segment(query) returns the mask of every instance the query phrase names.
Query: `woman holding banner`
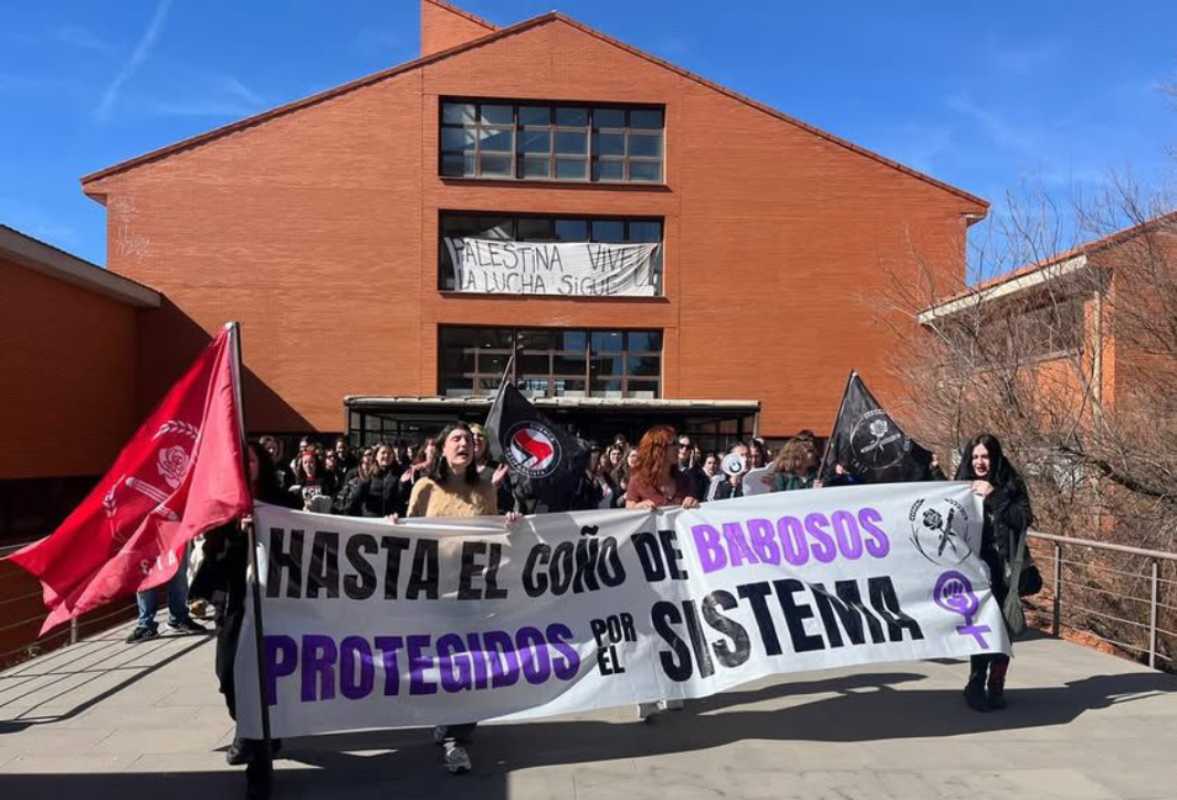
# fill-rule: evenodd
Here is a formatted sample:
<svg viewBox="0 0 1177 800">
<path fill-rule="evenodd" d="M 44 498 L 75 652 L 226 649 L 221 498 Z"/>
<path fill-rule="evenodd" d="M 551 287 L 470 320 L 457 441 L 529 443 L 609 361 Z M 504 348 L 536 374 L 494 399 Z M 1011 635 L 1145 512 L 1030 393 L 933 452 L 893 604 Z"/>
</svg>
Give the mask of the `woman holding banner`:
<svg viewBox="0 0 1177 800">
<path fill-rule="evenodd" d="M 234 666 L 245 609 L 249 556 L 246 530 L 251 521 L 246 517 L 213 530 L 205 535 L 203 546 L 204 558 L 193 580 L 188 596 L 208 600 L 216 609 L 216 638 L 215 671 L 230 717 L 236 721 Z M 249 476 L 254 501 L 286 506 L 301 506 L 301 497 L 296 501 L 290 493 L 281 490 L 278 479 L 279 472 L 269 452 L 259 441 L 248 444 Z M 255 758 L 260 741 L 235 737 L 226 754 L 226 762 L 231 765 L 247 764 Z M 282 740 L 274 739 L 271 744 L 274 753 L 280 748 Z"/>
<path fill-rule="evenodd" d="M 697 508 L 699 504 L 694 481 L 677 467 L 677 442 L 674 429 L 664 424 L 650 428 L 643 436 L 637 449 L 638 454 L 625 491 L 625 508 L 653 511 L 659 507 L 680 506 L 685 509 Z M 640 703 L 638 707 L 639 718 L 645 721 L 662 709 L 679 710 L 684 706 L 682 700 L 663 700 L 658 702 Z"/>
<path fill-rule="evenodd" d="M 498 490 L 490 469 L 480 473 L 475 458 L 476 450 L 471 428 L 464 423 L 458 422 L 447 426 L 436 439 L 439 454 L 427 476 L 420 478 L 413 486 L 408 505 L 408 517 L 472 517 L 498 514 Z M 451 774 L 461 774 L 471 771 L 471 761 L 465 745 L 469 743 L 477 722 L 437 725 L 433 732 L 435 742 L 444 747 L 444 765 Z M 520 519 L 520 515 L 512 511 L 506 514 L 506 521 L 509 526 Z M 494 472 L 506 469 L 505 465 Z"/>
<path fill-rule="evenodd" d="M 1032 515 L 1028 494 L 1024 482 L 1014 467 L 1004 456 L 1000 442 L 991 434 L 981 434 L 972 439 L 965 448 L 955 479 L 972 481 L 974 493 L 983 498 L 983 532 L 980 556 L 988 567 L 993 595 L 1004 610 L 1009 591 L 1017 592 L 1019 575 L 1011 574 L 1011 564 L 1016 565 L 1014 572 L 1020 572 L 1021 557 Z M 1010 658 L 1004 654 L 984 654 L 971 656 L 969 678 L 964 691 L 966 703 L 976 711 L 1005 709 L 1004 689 Z M 1010 616 L 1006 613 L 1006 625 L 1010 628 Z M 1015 632 L 1011 629 L 1011 642 Z"/>
</svg>

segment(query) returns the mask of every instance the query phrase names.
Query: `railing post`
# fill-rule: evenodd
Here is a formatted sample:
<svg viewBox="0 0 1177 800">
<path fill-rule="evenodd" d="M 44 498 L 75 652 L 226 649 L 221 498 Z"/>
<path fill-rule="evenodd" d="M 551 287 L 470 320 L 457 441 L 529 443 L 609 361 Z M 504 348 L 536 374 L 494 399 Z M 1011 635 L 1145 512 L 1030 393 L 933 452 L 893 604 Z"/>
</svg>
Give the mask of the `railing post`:
<svg viewBox="0 0 1177 800">
<path fill-rule="evenodd" d="M 1151 561 L 1151 591 L 1149 625 L 1149 667 L 1156 669 L 1157 634 L 1158 622 L 1158 595 L 1159 573 L 1159 562 L 1154 557 Z"/>
<path fill-rule="evenodd" d="M 1053 572 L 1054 592 L 1052 616 L 1052 635 L 1056 638 L 1060 636 L 1061 608 L 1061 560 L 1062 546 L 1057 541 L 1054 545 L 1054 559 Z"/>
<path fill-rule="evenodd" d="M 78 621 L 76 617 L 70 620 L 69 643 L 72 645 L 77 643 L 78 639 Z M 1155 588 L 1154 593 L 1155 595 Z"/>
</svg>

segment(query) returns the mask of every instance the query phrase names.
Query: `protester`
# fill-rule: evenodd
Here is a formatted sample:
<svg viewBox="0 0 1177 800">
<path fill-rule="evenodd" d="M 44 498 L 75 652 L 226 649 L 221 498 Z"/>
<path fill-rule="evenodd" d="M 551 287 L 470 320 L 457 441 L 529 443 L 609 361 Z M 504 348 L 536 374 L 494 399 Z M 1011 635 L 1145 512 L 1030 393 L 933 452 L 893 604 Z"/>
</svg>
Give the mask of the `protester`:
<svg viewBox="0 0 1177 800">
<path fill-rule="evenodd" d="M 619 448 L 611 447 L 603 455 L 596 450 L 593 451 L 593 460 L 589 462 L 593 480 L 600 497 L 598 507 L 602 509 L 618 508 L 624 501 L 624 494 L 620 489 L 614 476 L 611 455 L 617 449 L 617 461 L 620 462 L 620 455 Z"/>
<path fill-rule="evenodd" d="M 345 515 L 348 514 L 361 490 L 361 485 L 370 478 L 375 467 L 375 448 L 364 448 L 360 455 L 358 463 L 355 467 L 348 471 L 336 496 L 333 506 L 334 513 Z"/>
<path fill-rule="evenodd" d="M 639 455 L 638 448 L 631 448 L 626 451 L 623 463 L 617 474 L 617 481 L 620 491 L 624 494 L 627 489 L 631 475 L 637 464 Z"/>
<path fill-rule="evenodd" d="M 730 474 L 721 473 L 721 478 L 717 481 L 713 478 L 708 499 L 720 500 L 743 497 L 743 481 L 748 469 L 749 448 L 744 442 L 736 442 L 729 450 L 728 456 L 735 455 L 740 457 L 743 466 L 740 471 Z"/>
<path fill-rule="evenodd" d="M 346 513 L 351 516 L 378 517 L 383 518 L 391 515 L 404 513 L 404 501 L 407 493 L 403 488 L 400 480 L 401 472 L 400 465 L 396 462 L 393 448 L 388 444 L 381 444 L 376 447 L 374 455 L 374 467 L 369 477 L 361 482 L 348 503 Z"/>
<path fill-rule="evenodd" d="M 440 453 L 428 475 L 413 484 L 407 510 L 410 517 L 468 517 L 498 514 L 497 491 L 488 472 L 479 473 L 475 461 L 475 449 L 470 428 L 462 422 L 448 425 L 438 437 L 436 448 Z M 434 740 L 444 748 L 444 765 L 451 774 L 465 773 L 471 769 L 471 761 L 465 746 L 469 743 L 478 721 L 468 721 L 460 724 L 442 724 L 433 729 Z M 512 524 L 520 518 L 518 514 L 510 511 L 506 516 L 507 523 Z"/>
<path fill-rule="evenodd" d="M 795 437 L 784 444 L 773 463 L 772 478 L 772 490 L 778 492 L 813 488 L 816 477 L 816 464 L 814 460 L 814 452 L 806 442 Z"/>
<path fill-rule="evenodd" d="M 343 436 L 336 438 L 332 452 L 335 456 L 341 476 L 346 474 L 356 463 L 347 439 Z"/>
<path fill-rule="evenodd" d="M 616 481 L 618 473 L 624 462 L 625 450 L 620 444 L 612 444 L 606 449 L 605 463 L 605 467 Z"/>
<path fill-rule="evenodd" d="M 244 617 L 247 586 L 246 578 L 249 561 L 247 526 L 252 521 L 247 517 L 215 529 L 205 536 L 202 566 L 193 582 L 193 593 L 209 601 L 216 609 L 216 637 L 215 670 L 230 717 L 236 721 L 236 702 L 234 667 L 240 632 Z M 247 449 L 249 460 L 249 479 L 254 500 L 278 505 L 293 506 L 294 497 L 279 488 L 276 478 L 278 472 L 267 449 L 259 443 L 251 442 Z M 226 754 L 227 763 L 233 765 L 249 763 L 256 757 L 259 741 L 235 737 Z M 282 744 L 276 739 L 271 743 L 275 752 Z"/>
<path fill-rule="evenodd" d="M 1014 467 L 1004 455 L 1000 442 L 991 434 L 981 434 L 972 439 L 964 449 L 955 480 L 972 481 L 973 491 L 984 500 L 983 530 L 980 557 L 988 567 L 993 595 L 1003 610 L 1008 591 L 1017 592 L 1016 577 L 1009 574 L 1010 563 L 1025 544 L 1027 530 L 1032 522 L 1032 512 L 1025 483 Z M 985 654 L 971 656 L 969 678 L 964 691 L 966 703 L 976 711 L 1000 710 L 1006 707 L 1004 690 L 1010 659 L 1006 654 Z"/>
<path fill-rule="evenodd" d="M 755 437 L 750 440 L 748 447 L 748 469 L 759 469 L 764 467 L 768 462 L 768 453 L 766 445 L 763 439 Z"/>
<path fill-rule="evenodd" d="M 679 471 L 687 475 L 694 484 L 693 496 L 697 498 L 705 498 L 710 481 L 698 463 L 697 452 L 689 436 L 679 435 L 677 442 L 677 467 Z"/>
<path fill-rule="evenodd" d="M 719 459 L 716 453 L 712 452 L 708 452 L 705 456 L 702 463 L 702 471 L 706 479 L 708 488 L 712 480 L 720 473 L 719 466 Z"/>
<path fill-rule="evenodd" d="M 283 457 L 284 449 L 281 441 L 273 436 L 267 435 L 260 437 L 259 443 L 261 447 L 265 449 L 270 457 L 275 474 L 275 481 L 280 490 L 285 491 L 293 481 L 293 474 L 287 470 L 283 464 Z"/>
<path fill-rule="evenodd" d="M 206 628 L 192 620 L 188 606 L 188 585 L 187 552 L 185 556 L 172 579 L 166 585 L 167 598 L 169 613 L 168 628 L 178 633 L 198 634 L 209 633 Z M 138 618 L 136 626 L 126 640 L 127 643 L 136 643 L 156 638 L 158 634 L 158 626 L 155 620 L 159 602 L 158 594 L 159 586 L 148 590 L 137 593 Z"/>
<path fill-rule="evenodd" d="M 498 508 L 506 510 L 513 509 L 514 499 L 509 467 L 505 464 L 498 464 L 490 457 L 489 446 L 483 426 L 479 424 L 473 424 L 469 426 L 474 444 L 475 454 L 475 463 L 480 474 L 488 470 L 498 495 Z"/>
<path fill-rule="evenodd" d="M 287 490 L 302 501 L 298 507 L 304 510 L 325 513 L 330 511 L 332 500 L 338 488 L 335 475 L 326 471 L 320 458 L 313 447 L 306 447 L 300 454 L 296 462 L 294 478 L 295 482 Z"/>
<path fill-rule="evenodd" d="M 631 473 L 625 495 L 626 508 L 633 509 L 653 510 L 665 506 L 680 506 L 685 509 L 697 508 L 699 504 L 694 481 L 677 467 L 677 459 L 672 453 L 678 446 L 674 434 L 674 429 L 665 425 L 651 427 L 641 438 L 637 453 L 636 463 Z M 662 709 L 679 710 L 684 706 L 682 700 L 663 700 L 658 702 L 640 703 L 638 707 L 639 718 L 645 721 Z"/>
</svg>

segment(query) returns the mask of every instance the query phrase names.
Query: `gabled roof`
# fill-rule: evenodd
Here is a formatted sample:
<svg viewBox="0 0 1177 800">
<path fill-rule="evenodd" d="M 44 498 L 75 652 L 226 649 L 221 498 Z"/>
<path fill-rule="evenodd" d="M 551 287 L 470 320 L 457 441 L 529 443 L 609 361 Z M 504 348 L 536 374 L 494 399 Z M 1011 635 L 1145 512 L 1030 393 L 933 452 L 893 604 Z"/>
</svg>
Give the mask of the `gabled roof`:
<svg viewBox="0 0 1177 800">
<path fill-rule="evenodd" d="M 450 49 L 431 54 L 389 69 L 381 71 L 161 148 L 84 176 L 81 180 L 85 192 L 85 185 L 101 179 L 203 144 L 381 81 L 549 23 L 559 21 L 595 38 L 821 138 L 901 172 L 981 207 L 982 212 L 970 220 L 970 224 L 983 216 L 990 203 L 983 199 L 788 115 L 662 59 L 624 43 L 556 11 L 552 11 L 493 32 Z"/>
<path fill-rule="evenodd" d="M 1155 227 L 1166 224 L 1177 223 L 1177 210 L 1145 221 L 1013 270 L 980 283 L 950 296 L 921 312 L 918 316 L 920 322 L 926 324 L 934 319 L 955 313 L 966 307 L 1016 293 L 1071 274 L 1087 266 L 1090 257 L 1102 251 L 1123 243 Z"/>
<path fill-rule="evenodd" d="M 101 267 L 4 225 L 0 224 L 0 258 L 30 269 L 50 277 L 102 295 L 137 308 L 158 308 L 161 303 L 161 295 L 153 290 L 136 282 L 111 272 Z"/>
<path fill-rule="evenodd" d="M 462 17 L 476 24 L 485 28 L 489 31 L 498 31 L 498 26 L 483 18 L 469 12 L 445 0 L 422 0 L 426 2 Z"/>
</svg>

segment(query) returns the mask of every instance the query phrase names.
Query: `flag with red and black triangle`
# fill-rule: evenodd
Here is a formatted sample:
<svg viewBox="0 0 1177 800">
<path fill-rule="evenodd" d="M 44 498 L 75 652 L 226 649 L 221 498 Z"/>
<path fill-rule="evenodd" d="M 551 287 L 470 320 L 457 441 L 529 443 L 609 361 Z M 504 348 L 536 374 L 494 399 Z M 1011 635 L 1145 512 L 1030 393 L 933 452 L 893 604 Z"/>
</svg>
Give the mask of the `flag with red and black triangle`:
<svg viewBox="0 0 1177 800">
<path fill-rule="evenodd" d="M 589 453 L 579 440 L 549 420 L 508 380 L 504 380 L 489 413 L 485 426 L 492 456 L 509 467 L 514 475 L 529 482 L 533 496 L 552 509 L 567 508 L 586 467 Z"/>
</svg>

